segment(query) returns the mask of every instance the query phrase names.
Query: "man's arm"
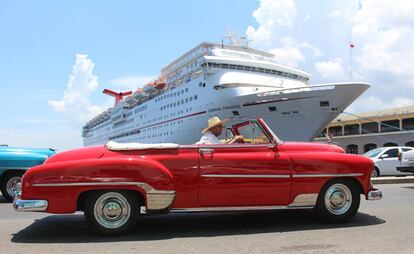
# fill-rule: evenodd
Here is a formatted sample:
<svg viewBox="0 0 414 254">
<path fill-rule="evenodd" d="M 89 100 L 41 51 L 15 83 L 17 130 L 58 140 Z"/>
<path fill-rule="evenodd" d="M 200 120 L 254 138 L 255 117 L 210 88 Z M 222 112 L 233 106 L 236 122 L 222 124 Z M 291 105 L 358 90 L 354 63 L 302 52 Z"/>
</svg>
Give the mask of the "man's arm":
<svg viewBox="0 0 414 254">
<path fill-rule="evenodd" d="M 230 144 L 239 143 L 243 142 L 244 138 L 243 136 L 239 135 L 235 136 L 233 139 L 226 141 L 223 142 L 226 144 Z"/>
</svg>

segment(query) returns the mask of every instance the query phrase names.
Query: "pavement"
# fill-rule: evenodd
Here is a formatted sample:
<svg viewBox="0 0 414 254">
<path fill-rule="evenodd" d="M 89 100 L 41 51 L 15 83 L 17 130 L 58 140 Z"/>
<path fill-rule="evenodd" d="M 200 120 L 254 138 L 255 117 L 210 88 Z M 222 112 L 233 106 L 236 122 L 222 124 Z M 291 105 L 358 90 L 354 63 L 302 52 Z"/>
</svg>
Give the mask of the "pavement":
<svg viewBox="0 0 414 254">
<path fill-rule="evenodd" d="M 192 253 L 204 254 L 219 253 L 255 254 L 260 253 L 302 253 L 306 254 L 345 253 L 372 254 L 393 253 L 410 254 L 414 253 L 414 184 L 381 184 L 376 186 L 383 191 L 384 199 L 377 201 L 367 201 L 362 198 L 359 211 L 351 221 L 341 224 L 324 224 L 316 221 L 311 211 L 303 210 L 247 212 L 178 214 L 147 216 L 140 218 L 137 228 L 130 235 L 119 237 L 100 237 L 93 234 L 89 229 L 82 213 L 67 215 L 57 215 L 41 213 L 20 213 L 13 210 L 12 205 L 0 197 L 0 253 L 14 254 L 19 253 L 47 254 L 64 253 L 100 254 L 111 253 L 179 254 Z"/>
</svg>

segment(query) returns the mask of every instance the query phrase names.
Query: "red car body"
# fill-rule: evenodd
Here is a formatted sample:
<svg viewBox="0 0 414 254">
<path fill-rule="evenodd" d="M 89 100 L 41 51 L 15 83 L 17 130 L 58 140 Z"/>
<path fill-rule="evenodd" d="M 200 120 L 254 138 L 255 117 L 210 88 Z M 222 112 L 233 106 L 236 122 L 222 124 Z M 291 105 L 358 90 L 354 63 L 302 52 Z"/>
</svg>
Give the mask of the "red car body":
<svg viewBox="0 0 414 254">
<path fill-rule="evenodd" d="M 175 147 L 139 148 L 126 144 L 113 150 L 108 146 L 88 147 L 60 153 L 50 158 L 42 165 L 31 168 L 23 175 L 21 196 L 14 201 L 16 210 L 41 211 L 52 213 L 72 213 L 83 209 L 90 193 L 98 191 L 132 191 L 138 195 L 147 213 L 159 212 L 208 211 L 292 208 L 312 208 L 316 206 L 322 189 L 328 182 L 336 179 L 349 181 L 368 199 L 379 199 L 383 194 L 371 187 L 370 176 L 374 166 L 371 160 L 362 156 L 344 153 L 343 149 L 335 145 L 314 143 L 280 142 L 261 119 L 254 120 L 271 142 L 254 144 L 250 143 L 227 145 L 183 145 Z M 232 127 L 235 134 L 239 134 L 237 125 Z"/>
</svg>

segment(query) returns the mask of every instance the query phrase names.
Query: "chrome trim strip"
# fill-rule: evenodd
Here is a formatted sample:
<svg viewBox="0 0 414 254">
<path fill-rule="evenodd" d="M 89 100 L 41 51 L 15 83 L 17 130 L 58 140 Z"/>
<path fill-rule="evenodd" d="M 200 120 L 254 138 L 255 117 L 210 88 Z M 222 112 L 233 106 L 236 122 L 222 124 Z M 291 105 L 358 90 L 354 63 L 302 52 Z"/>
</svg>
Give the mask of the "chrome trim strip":
<svg viewBox="0 0 414 254">
<path fill-rule="evenodd" d="M 295 207 L 287 206 L 247 206 L 243 207 L 213 207 L 191 208 L 175 208 L 170 210 L 170 212 L 174 213 L 197 212 L 214 212 L 235 211 L 250 211 L 254 210 L 258 211 L 267 210 L 271 210 L 292 209 L 311 209 L 314 207 L 312 206 L 306 206 L 298 207 L 300 206 Z"/>
<path fill-rule="evenodd" d="M 120 186 L 133 185 L 137 186 L 143 189 L 146 193 L 147 206 L 147 210 L 161 210 L 170 207 L 175 197 L 175 191 L 167 190 L 160 190 L 154 189 L 151 185 L 141 182 L 85 182 L 81 183 L 53 183 L 37 184 L 33 184 L 33 186 L 40 187 L 60 187 L 83 186 L 109 186 L 116 185 Z"/>
<path fill-rule="evenodd" d="M 274 175 L 256 174 L 204 174 L 200 176 L 202 177 L 217 178 L 290 178 L 290 175 Z"/>
<path fill-rule="evenodd" d="M 351 173 L 347 174 L 293 174 L 293 178 L 304 178 L 321 177 L 341 177 L 358 176 L 362 176 L 365 174 L 361 173 Z"/>
</svg>

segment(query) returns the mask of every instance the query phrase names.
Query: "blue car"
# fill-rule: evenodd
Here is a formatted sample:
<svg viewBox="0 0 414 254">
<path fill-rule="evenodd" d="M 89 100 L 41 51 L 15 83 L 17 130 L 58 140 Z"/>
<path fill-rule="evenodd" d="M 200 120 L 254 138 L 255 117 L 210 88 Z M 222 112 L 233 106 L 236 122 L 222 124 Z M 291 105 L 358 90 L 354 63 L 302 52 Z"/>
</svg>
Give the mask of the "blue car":
<svg viewBox="0 0 414 254">
<path fill-rule="evenodd" d="M 49 157 L 55 154 L 55 150 L 51 149 L 20 148 L 14 147 L 9 147 L 6 145 L 0 145 L 0 189 L 3 196 L 6 200 L 12 201 L 17 191 L 17 184 L 21 182 L 21 177 L 28 168 L 41 164 Z"/>
</svg>

